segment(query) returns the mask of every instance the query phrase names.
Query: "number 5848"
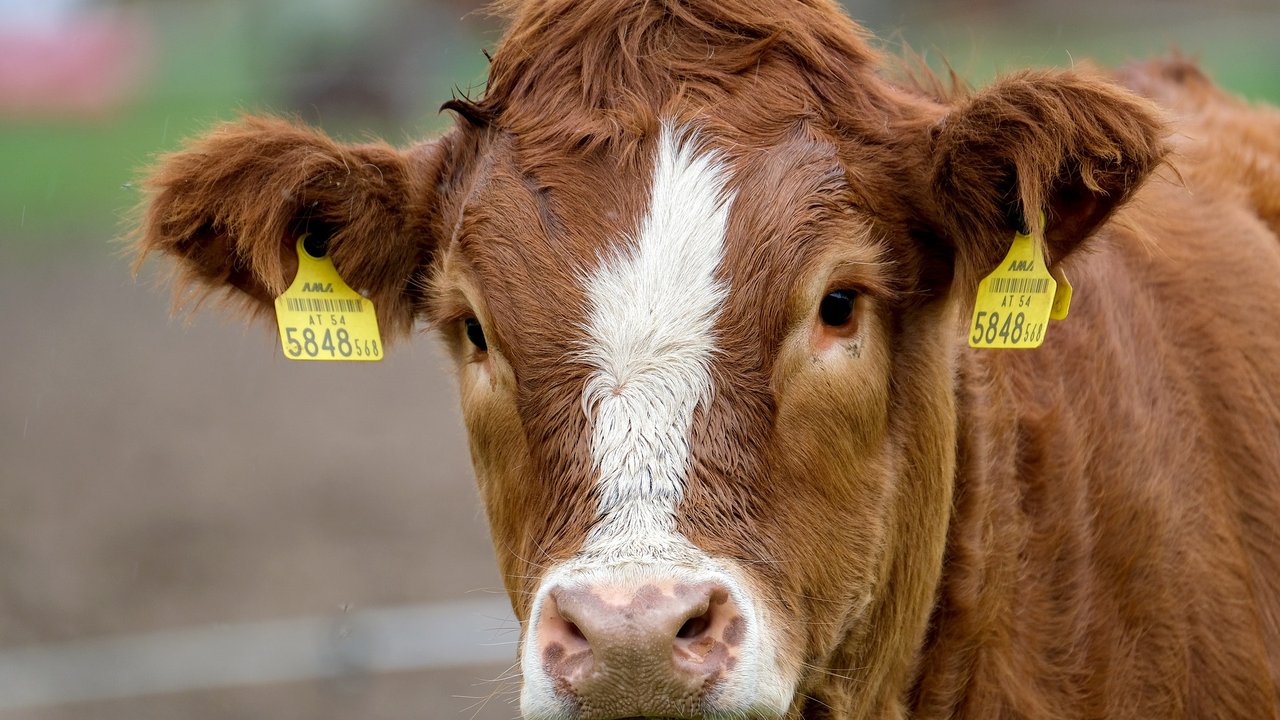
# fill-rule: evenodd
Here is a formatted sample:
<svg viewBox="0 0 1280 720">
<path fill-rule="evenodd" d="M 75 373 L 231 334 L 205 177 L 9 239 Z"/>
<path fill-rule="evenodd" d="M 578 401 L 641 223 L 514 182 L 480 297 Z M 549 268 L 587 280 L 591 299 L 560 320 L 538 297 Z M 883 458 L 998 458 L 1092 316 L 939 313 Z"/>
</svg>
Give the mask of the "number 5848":
<svg viewBox="0 0 1280 720">
<path fill-rule="evenodd" d="M 359 356 L 377 354 L 376 342 L 373 348 L 362 347 L 357 343 L 353 343 L 347 330 L 340 328 L 335 332 L 330 329 L 323 330 L 323 335 L 318 335 L 312 327 L 300 329 L 287 326 L 285 336 L 288 354 L 295 358 L 305 355 L 313 358 L 325 353 L 329 358 Z"/>
<path fill-rule="evenodd" d="M 992 344 L 998 339 L 1015 344 L 1023 339 L 1025 316 L 1023 312 L 1002 314 L 998 312 L 978 311 L 975 316 L 973 329 L 973 333 L 970 339 L 972 343 L 979 343 Z"/>
</svg>

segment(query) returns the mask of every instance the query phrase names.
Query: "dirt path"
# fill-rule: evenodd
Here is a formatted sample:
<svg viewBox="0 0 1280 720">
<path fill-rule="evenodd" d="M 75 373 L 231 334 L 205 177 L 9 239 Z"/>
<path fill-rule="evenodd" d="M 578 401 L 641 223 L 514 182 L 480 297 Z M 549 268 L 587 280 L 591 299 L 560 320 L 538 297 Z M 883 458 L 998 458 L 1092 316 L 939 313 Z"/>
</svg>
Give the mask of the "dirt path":
<svg viewBox="0 0 1280 720">
<path fill-rule="evenodd" d="M 88 260 L 30 268 L 0 262 L 0 649 L 205 624 L 321 615 L 356 608 L 463 599 L 500 590 L 483 516 L 475 495 L 447 362 L 429 337 L 418 337 L 378 365 L 289 363 L 265 324 L 247 329 L 202 311 L 190 326 L 169 318 L 166 293 L 145 281 L 135 286 L 121 260 Z M 469 696 L 485 696 L 494 688 L 479 681 L 502 673 L 502 666 L 163 696 L 1 713 L 0 718 L 416 718 L 471 717 Z M 510 718 L 516 710 L 497 700 L 474 717 Z"/>
</svg>

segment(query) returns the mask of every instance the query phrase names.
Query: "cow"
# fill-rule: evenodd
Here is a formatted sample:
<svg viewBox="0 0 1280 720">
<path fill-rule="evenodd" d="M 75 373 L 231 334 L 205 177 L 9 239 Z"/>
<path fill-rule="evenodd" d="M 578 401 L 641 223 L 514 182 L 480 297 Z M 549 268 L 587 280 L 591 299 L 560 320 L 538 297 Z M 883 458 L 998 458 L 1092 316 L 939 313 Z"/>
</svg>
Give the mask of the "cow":
<svg viewBox="0 0 1280 720">
<path fill-rule="evenodd" d="M 1280 711 L 1280 168 L 1280 113 L 1228 97 L 1193 64 L 1177 57 L 1110 71 L 1085 66 L 1011 72 L 976 91 L 890 71 L 868 35 L 829 0 L 532 0 L 509 4 L 510 27 L 492 58 L 484 94 L 445 102 L 455 121 L 441 136 L 407 147 L 341 143 L 289 119 L 253 115 L 216 127 L 150 169 L 135 250 L 172 258 L 183 296 L 214 293 L 265 311 L 295 276 L 302 235 L 374 304 L 386 341 L 400 339 L 422 318 L 437 330 L 455 361 L 469 445 L 502 576 L 520 626 L 521 712 L 528 719 L 707 718 L 1263 718 Z M 1051 322 L 1038 349 L 971 348 L 976 292 L 1022 236 L 1073 293 L 1068 318 Z"/>
</svg>

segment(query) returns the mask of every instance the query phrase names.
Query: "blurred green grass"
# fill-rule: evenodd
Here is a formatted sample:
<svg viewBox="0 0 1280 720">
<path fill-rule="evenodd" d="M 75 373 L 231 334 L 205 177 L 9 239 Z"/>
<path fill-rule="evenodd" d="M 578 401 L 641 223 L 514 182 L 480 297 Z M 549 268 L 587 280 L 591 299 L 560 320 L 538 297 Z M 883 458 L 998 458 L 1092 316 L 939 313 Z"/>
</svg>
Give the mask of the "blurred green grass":
<svg viewBox="0 0 1280 720">
<path fill-rule="evenodd" d="M 1196 60 L 1224 89 L 1253 101 L 1280 104 L 1280 3 L 1258 6 L 1253 11 L 1224 12 L 1216 17 L 1209 8 L 1159 21 L 1157 17 L 1138 16 L 1103 19 L 1083 8 L 1075 17 L 1050 19 L 1034 16 L 1005 17 L 1002 21 L 946 18 L 921 19 L 916 32 L 891 33 L 926 58 L 936 71 L 950 66 L 978 88 L 1002 73 L 1026 67 L 1068 67 L 1086 61 L 1105 68 L 1177 52 Z"/>
<path fill-rule="evenodd" d="M 274 112 L 316 121 L 317 108 L 291 108 L 276 93 L 290 69 L 281 61 L 287 38 L 263 37 L 264 28 L 252 26 L 266 12 L 224 3 L 201 8 L 188 6 L 163 13 L 156 21 L 154 60 L 142 94 L 121 111 L 107 118 L 0 119 L 0 227 L 0 262 L 20 264 L 55 260 L 77 252 L 96 259 L 116 252 L 141 195 L 135 183 L 142 170 L 157 157 L 219 122 L 232 119 L 245 112 Z M 483 77 L 484 61 L 478 41 L 467 56 L 450 57 L 450 65 L 437 76 L 423 77 L 420 119 L 405 127 L 348 127 L 338 122 L 320 124 L 337 137 L 357 141 L 378 134 L 399 145 L 439 130 L 446 120 L 433 111 L 455 85 L 465 88 Z"/>
<path fill-rule="evenodd" d="M 110 253 L 140 195 L 132 182 L 150 160 L 213 124 L 246 111 L 290 111 L 274 93 L 282 51 L 262 29 L 250 27 L 261 14 L 229 11 L 216 3 L 201 10 L 170 11 L 157 26 L 157 45 L 145 92 L 123 111 L 106 120 L 0 121 L 0 262 L 39 263 L 79 253 L 99 258 Z M 1066 66 L 1085 58 L 1106 66 L 1169 52 L 1176 47 L 1197 58 L 1225 88 L 1254 100 L 1280 102 L 1280 8 L 1214 15 L 1211 11 L 1187 12 L 1156 24 L 1139 16 L 1101 21 L 1084 10 L 1067 19 L 1048 19 L 1033 13 L 982 18 L 966 11 L 953 17 L 930 12 L 931 5 L 917 4 L 895 17 L 875 19 L 869 24 L 892 53 L 901 41 L 923 55 L 937 69 L 948 63 L 974 85 L 982 86 L 998 73 L 1026 66 Z M 437 130 L 443 121 L 433 110 L 448 95 L 450 85 L 473 86 L 484 76 L 480 47 L 494 45 L 470 35 L 457 41 L 471 50 L 448 56 L 450 66 L 422 82 L 422 96 L 411 100 L 422 109 L 419 119 L 402 128 L 379 128 L 389 141 L 401 143 Z M 332 133 L 354 139 L 365 134 L 359 129 L 322 125 Z"/>
<path fill-rule="evenodd" d="M 0 244 L 7 257 L 21 261 L 43 258 L 78 249 L 98 254 L 109 251 L 109 241 L 120 233 L 124 215 L 138 198 L 132 184 L 134 176 L 153 154 L 175 147 L 181 139 L 222 118 L 234 116 L 238 107 L 259 101 L 244 66 L 245 48 L 220 32 L 200 32 L 201 23 L 195 22 L 178 33 L 161 35 L 155 52 L 156 62 L 144 94 L 123 111 L 105 119 L 35 119 L 0 123 L 0 157 L 7 158 L 0 172 Z"/>
</svg>

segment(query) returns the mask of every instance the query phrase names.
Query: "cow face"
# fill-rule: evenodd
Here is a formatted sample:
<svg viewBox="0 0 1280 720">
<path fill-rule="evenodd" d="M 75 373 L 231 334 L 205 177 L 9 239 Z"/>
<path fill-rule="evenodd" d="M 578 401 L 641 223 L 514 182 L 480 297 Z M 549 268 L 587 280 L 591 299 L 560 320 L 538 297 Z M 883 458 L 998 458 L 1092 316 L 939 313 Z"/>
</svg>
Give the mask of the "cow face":
<svg viewBox="0 0 1280 720">
<path fill-rule="evenodd" d="M 905 313 L 893 249 L 853 201 L 848 179 L 834 144 L 799 131 L 759 150 L 674 122 L 661 122 L 629 161 L 604 151 L 525 164 L 530 153 L 510 138 L 494 141 L 451 215 L 457 235 L 443 252 L 433 284 L 433 319 L 446 333 L 460 368 L 463 402 L 479 479 L 504 574 L 524 625 L 525 711 L 531 716 L 664 714 L 696 716 L 712 696 L 722 710 L 781 715 L 790 706 L 806 664 L 827 661 L 850 629 L 866 624 L 880 580 L 890 573 L 887 549 L 899 501 L 917 509 L 946 504 L 951 435 L 950 351 L 923 355 L 919 348 L 945 346 L 946 307 L 921 305 L 911 315 L 912 338 L 894 337 Z M 913 353 L 906 395 L 895 395 L 892 356 Z M 941 531 L 920 539 L 937 563 Z M 626 676 L 650 676 L 648 686 L 621 683 Z M 908 472 L 916 487 L 900 487 Z"/>
<path fill-rule="evenodd" d="M 856 28 L 821 2 L 774 14 L 743 6 L 691 4 L 684 14 L 643 2 L 625 11 L 588 3 L 558 14 L 545 2 L 525 9 L 496 57 L 484 101 L 452 104 L 463 119 L 447 136 L 404 152 L 380 145 L 347 146 L 281 121 L 252 119 L 220 128 L 157 168 L 139 245 L 178 256 L 187 279 L 270 300 L 292 277 L 294 240 L 303 230 L 324 235 L 338 271 L 376 301 L 383 326 L 399 333 L 423 315 L 439 328 L 455 357 L 474 464 L 503 575 L 522 628 L 523 713 L 532 718 L 779 717 L 826 706 L 849 718 L 892 709 L 907 689 L 941 570 L 955 466 L 954 358 L 965 334 L 956 319 L 977 278 L 999 260 L 1014 230 L 1045 209 L 1047 250 L 1055 258 L 1071 252 L 1159 160 L 1159 125 L 1144 104 L 1086 73 L 1018 75 L 952 105 L 880 80 Z"/>
<path fill-rule="evenodd" d="M 759 150 L 732 154 L 730 143 L 667 121 L 623 163 L 607 153 L 544 162 L 532 173 L 511 140 L 498 140 L 456 209 L 457 236 L 443 252 L 433 284 L 433 319 L 445 330 L 456 358 L 477 473 L 512 598 L 526 627 L 524 711 L 534 717 L 563 717 L 576 707 L 588 716 L 697 715 L 712 696 L 721 709 L 779 715 L 790 706 L 804 663 L 829 656 L 846 628 L 863 623 L 886 560 L 886 536 L 903 461 L 890 414 L 894 287 L 891 251 L 852 205 L 834 145 L 800 135 Z M 947 359 L 916 368 L 915 384 L 929 385 L 930 407 L 911 410 L 945 416 L 949 401 Z M 948 446 L 950 425 L 929 422 L 930 444 Z M 619 674 L 654 678 L 618 694 Z M 916 327 L 938 343 L 941 325 Z M 951 462 L 939 456 L 930 461 L 935 476 Z"/>
</svg>

